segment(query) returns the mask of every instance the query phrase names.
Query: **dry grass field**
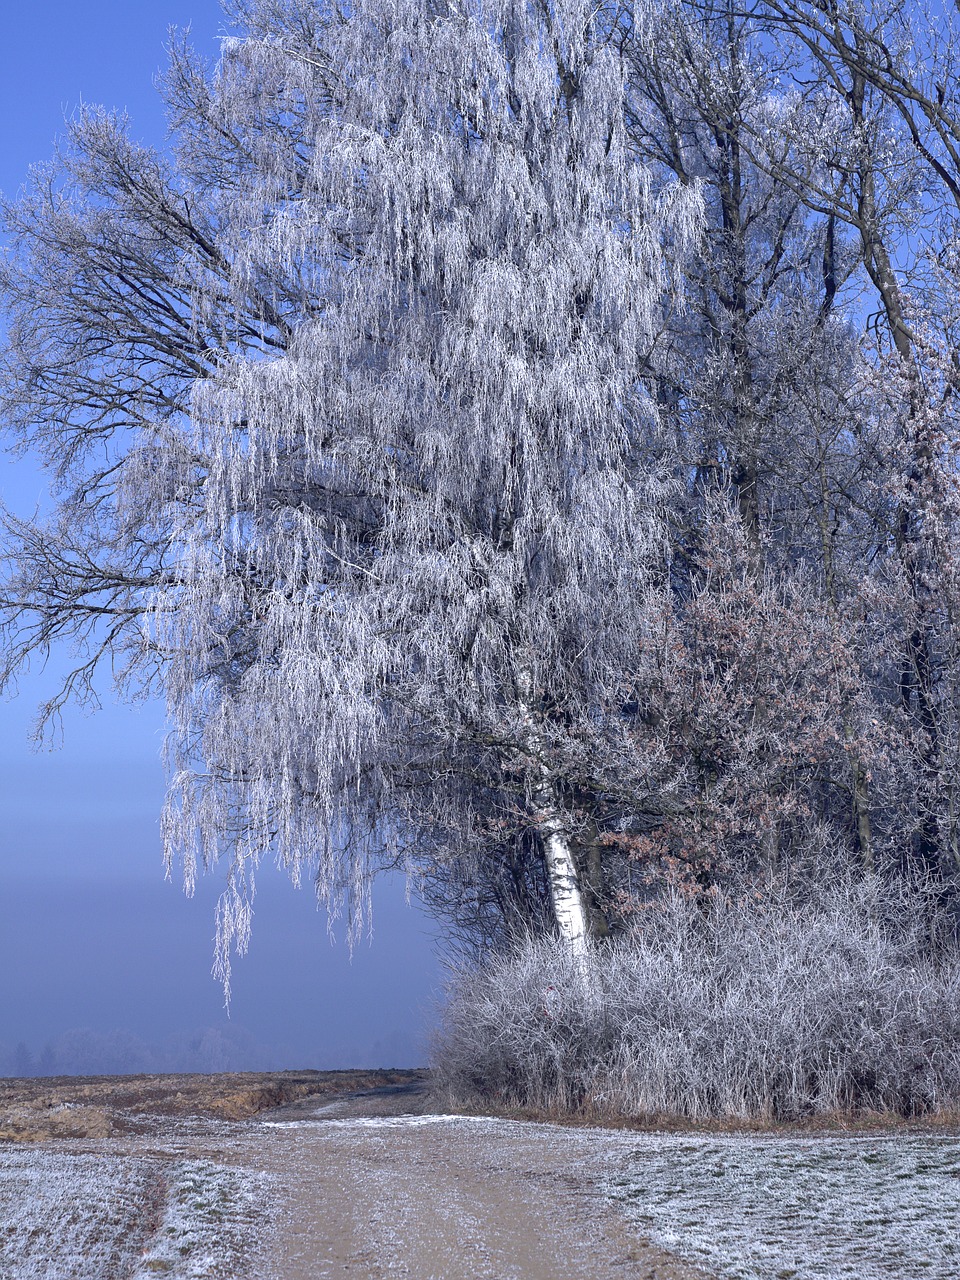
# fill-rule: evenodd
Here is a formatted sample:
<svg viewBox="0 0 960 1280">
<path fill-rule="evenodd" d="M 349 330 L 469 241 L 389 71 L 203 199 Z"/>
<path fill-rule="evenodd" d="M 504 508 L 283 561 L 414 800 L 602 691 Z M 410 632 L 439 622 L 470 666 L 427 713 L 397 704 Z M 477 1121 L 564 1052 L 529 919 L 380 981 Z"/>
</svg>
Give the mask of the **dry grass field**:
<svg viewBox="0 0 960 1280">
<path fill-rule="evenodd" d="M 230 1121 L 245 1120 L 264 1111 L 310 1097 L 323 1098 L 399 1085 L 409 1085 L 425 1079 L 426 1072 L 404 1070 L 367 1070 L 359 1071 L 293 1071 L 266 1073 L 242 1073 L 0 1079 L 0 1142 L 41 1142 L 59 1138 L 98 1139 L 141 1131 L 146 1117 L 202 1117 Z"/>
</svg>

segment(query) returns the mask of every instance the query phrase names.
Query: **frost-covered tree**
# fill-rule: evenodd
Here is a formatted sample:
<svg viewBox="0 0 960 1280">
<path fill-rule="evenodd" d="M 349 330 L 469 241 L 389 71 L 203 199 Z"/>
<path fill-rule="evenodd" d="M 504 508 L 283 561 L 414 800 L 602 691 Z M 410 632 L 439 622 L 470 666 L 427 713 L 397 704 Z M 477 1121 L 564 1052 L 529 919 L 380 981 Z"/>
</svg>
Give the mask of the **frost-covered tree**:
<svg viewBox="0 0 960 1280">
<path fill-rule="evenodd" d="M 832 544 L 824 559 L 828 608 L 847 607 L 840 584 L 867 586 L 856 609 L 874 636 L 862 680 L 896 747 L 886 780 L 851 753 L 854 802 L 863 848 L 870 847 L 872 818 L 900 845 L 900 856 L 924 874 L 949 875 L 956 866 L 953 787 L 952 592 L 949 545 L 955 537 L 950 494 L 953 465 L 952 394 L 925 364 L 930 339 L 929 316 L 951 307 L 942 272 L 952 255 L 958 194 L 957 171 L 956 18 L 939 7 L 877 0 L 825 5 L 798 0 L 766 0 L 743 18 L 753 40 L 775 59 L 779 90 L 772 96 L 773 146 L 749 147 L 768 175 L 830 227 L 833 252 L 824 257 L 824 291 L 835 291 L 852 264 L 864 290 L 855 323 L 869 317 L 855 384 L 861 403 L 843 396 L 854 411 L 833 416 L 851 422 L 855 483 L 838 482 L 824 469 L 824 527 L 860 529 L 852 557 Z"/>
<path fill-rule="evenodd" d="M 658 371 L 661 401 L 671 407 L 688 493 L 674 505 L 673 620 L 711 611 L 702 584 L 712 582 L 714 617 L 734 599 L 756 611 L 743 624 L 763 629 L 776 617 L 775 598 L 813 629 L 789 639 L 791 678 L 815 672 L 828 701 L 809 695 L 803 705 L 812 723 L 783 734 L 792 744 L 782 759 L 749 758 L 745 740 L 722 735 L 722 758 L 738 779 L 736 827 L 754 804 L 802 815 L 770 828 L 769 848 L 791 858 L 832 843 L 868 869 L 900 862 L 921 874 L 948 875 L 956 864 L 952 757 L 955 659 L 953 584 L 955 436 L 952 389 L 945 364 L 956 338 L 937 337 L 937 356 L 927 365 L 931 331 L 950 325 L 954 234 L 943 197 L 952 194 L 954 44 L 949 18 L 927 23 L 922 11 L 876 2 L 836 6 L 772 1 L 748 12 L 713 0 L 687 0 L 636 31 L 630 47 L 630 131 L 650 163 L 704 186 L 707 228 L 702 251 L 688 264 L 688 308 L 668 329 L 669 351 Z M 768 660 L 759 699 L 736 684 L 737 658 L 725 672 L 717 711 L 735 726 L 738 705 L 761 725 L 774 704 L 781 733 L 790 722 L 789 706 L 773 694 L 781 673 Z M 757 592 L 717 564 L 710 510 L 716 496 L 724 497 L 752 554 Z M 689 705 L 680 701 L 687 762 L 717 754 L 702 716 L 716 701 L 692 693 L 716 659 L 695 644 Z M 652 831 L 656 846 L 701 844 L 694 798 Z M 828 752 L 807 758 L 806 778 L 784 763 L 801 758 L 814 721 Z M 711 764 L 708 811 L 724 787 Z M 667 721 L 658 721 L 653 737 L 669 740 Z M 683 681 L 660 692 L 676 701 Z M 767 767 L 775 761 L 780 772 L 772 788 Z"/>
<path fill-rule="evenodd" d="M 596 795 L 616 782 L 625 731 L 620 707 L 649 647 L 650 607 L 663 580 L 662 510 L 668 477 L 657 467 L 659 418 L 643 378 L 677 286 L 664 264 L 681 259 L 700 231 L 700 203 L 691 185 L 653 187 L 625 132 L 625 64 L 616 11 L 571 0 L 549 5 L 363 0 L 346 10 L 311 0 L 256 0 L 239 8 L 240 31 L 210 74 L 182 47 L 165 82 L 175 139 L 171 161 L 131 144 L 122 122 L 94 112 L 78 119 L 63 155 L 6 214 L 15 241 L 1 280 L 12 319 L 1 393 L 6 420 L 56 463 L 63 499 L 48 524 L 10 520 L 14 566 L 3 596 L 11 637 L 8 669 L 65 634 L 90 654 L 71 679 L 82 696 L 99 659 L 124 657 L 131 689 L 156 680 L 168 698 L 171 788 L 165 823 L 168 857 L 228 866 L 220 919 L 221 969 L 248 934 L 255 867 L 269 850 L 297 877 L 312 874 L 322 901 L 362 911 L 370 872 L 385 859 L 438 867 L 535 851 L 558 930 L 576 952 L 589 929 L 577 851 Z"/>
<path fill-rule="evenodd" d="M 662 821 L 641 832 L 638 848 L 680 848 L 715 865 L 729 862 L 734 831 L 735 865 L 765 863 L 768 871 L 827 843 L 849 844 L 862 866 L 874 863 L 866 762 L 856 750 L 864 726 L 863 671 L 850 678 L 862 655 L 851 641 L 845 594 L 863 569 L 850 558 L 876 549 L 872 528 L 865 548 L 850 494 L 867 499 L 860 435 L 870 419 L 861 385 L 867 371 L 847 309 L 860 258 L 836 218 L 807 198 L 821 171 L 795 126 L 795 103 L 782 81 L 782 59 L 754 18 L 721 1 L 680 4 L 637 27 L 629 47 L 630 135 L 651 165 L 703 190 L 706 227 L 702 247 L 686 266 L 688 306 L 662 336 L 657 380 L 661 402 L 669 406 L 683 495 L 672 505 L 673 595 L 665 631 L 662 684 L 645 698 L 653 736 L 672 758 L 683 759 L 686 782 L 663 810 Z M 766 647 L 765 657 L 746 671 L 726 628 L 731 606 L 748 641 Z M 796 682 L 804 683 L 803 728 L 793 717 Z M 852 751 L 824 754 L 824 744 L 846 739 Z M 810 755 L 813 723 L 825 741 Z M 668 745 L 676 728 L 685 746 Z"/>
</svg>

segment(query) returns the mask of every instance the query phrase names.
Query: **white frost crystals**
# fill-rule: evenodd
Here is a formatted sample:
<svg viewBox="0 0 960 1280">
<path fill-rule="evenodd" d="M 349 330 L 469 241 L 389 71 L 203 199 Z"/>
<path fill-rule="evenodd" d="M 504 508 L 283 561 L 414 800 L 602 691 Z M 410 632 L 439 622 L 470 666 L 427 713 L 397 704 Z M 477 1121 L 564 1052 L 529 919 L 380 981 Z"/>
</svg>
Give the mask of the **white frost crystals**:
<svg viewBox="0 0 960 1280">
<path fill-rule="evenodd" d="M 230 43 L 204 106 L 208 129 L 240 141 L 241 167 L 215 196 L 238 297 L 257 284 L 266 339 L 253 351 L 224 351 L 214 374 L 196 380 L 186 441 L 196 480 L 155 494 L 175 568 L 156 596 L 154 614 L 170 710 L 172 791 L 165 824 L 168 855 L 196 850 L 208 865 L 227 852 L 231 868 L 221 916 L 221 971 L 227 974 L 230 944 L 246 945 L 255 865 L 272 848 L 296 878 L 307 868 L 329 908 L 350 901 L 355 926 L 362 920 L 369 876 L 380 859 L 459 858 L 524 829 L 533 832 L 552 868 L 558 842 L 568 849 L 576 818 L 561 799 L 543 819 L 543 795 L 567 796 L 577 771 L 574 726 L 600 724 L 642 642 L 643 610 L 659 548 L 660 482 L 639 447 L 659 428 L 641 378 L 662 309 L 672 303 L 664 240 L 678 257 L 699 233 L 699 201 L 680 187 L 655 196 L 624 140 L 622 70 L 599 9 L 568 2 L 542 9 L 509 3 L 427 6 L 419 0 L 359 0 L 344 23 L 314 4 L 253 6 L 250 37 Z M 583 939 L 584 920 L 553 894 L 564 935 Z"/>
<path fill-rule="evenodd" d="M 701 1137 L 644 1137 L 607 1188 L 622 1204 L 637 1229 L 671 1250 L 727 1280 L 824 1280 L 911 1280 L 922 1275 L 930 1280 L 952 1280 L 958 1273 L 960 1142 L 956 1137 L 899 1134 L 888 1137 L 842 1137 L 786 1138 L 778 1135 L 705 1139 Z"/>
<path fill-rule="evenodd" d="M 255 1242 L 264 1225 L 263 1208 L 271 1189 L 269 1177 L 243 1169 L 231 1168 L 204 1160 L 185 1160 L 172 1164 L 159 1224 L 130 1280 L 148 1280 L 160 1273 L 179 1280 L 234 1280 L 245 1273 Z"/>
<path fill-rule="evenodd" d="M 254 1239 L 254 1225 L 269 1181 L 265 1176 L 200 1160 L 172 1161 L 149 1157 L 39 1150 L 29 1145 L 0 1152 L 0 1275 L 26 1280 L 101 1280 L 108 1275 L 121 1275 L 140 1280 L 163 1273 L 175 1280 L 233 1280 L 242 1274 Z"/>
</svg>

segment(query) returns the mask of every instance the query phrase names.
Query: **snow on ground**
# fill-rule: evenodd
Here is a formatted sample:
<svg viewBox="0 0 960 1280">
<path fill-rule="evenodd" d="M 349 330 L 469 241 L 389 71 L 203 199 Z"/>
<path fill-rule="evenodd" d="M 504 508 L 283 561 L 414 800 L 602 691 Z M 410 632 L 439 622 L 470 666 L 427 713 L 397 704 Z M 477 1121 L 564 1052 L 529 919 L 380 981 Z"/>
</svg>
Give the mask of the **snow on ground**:
<svg viewBox="0 0 960 1280">
<path fill-rule="evenodd" d="M 326 1207 L 311 1229 L 360 1276 L 381 1248 L 406 1257 L 424 1223 L 417 1195 L 428 1195 L 441 1217 L 454 1206 L 482 1242 L 496 1233 L 469 1196 L 492 1194 L 504 1160 L 515 1175 L 580 1170 L 587 1185 L 612 1197 L 644 1237 L 728 1280 L 954 1280 L 960 1275 L 960 1139 L 910 1135 L 883 1137 L 747 1137 L 659 1136 L 436 1115 L 336 1117 L 323 1110 L 311 1117 L 228 1128 L 210 1121 L 165 1121 L 156 1134 L 129 1139 L 125 1147 L 77 1142 L 0 1147 L 0 1280 L 157 1280 L 241 1280 L 264 1238 L 283 1188 L 295 1190 L 291 1219 L 299 1233 L 314 1204 Z M 380 1223 L 381 1243 L 365 1236 L 356 1255 L 329 1235 L 328 1210 L 353 1223 L 362 1201 L 364 1233 Z"/>
<path fill-rule="evenodd" d="M 500 1122 L 485 1116 L 465 1116 L 446 1114 L 425 1114 L 386 1116 L 362 1116 L 340 1117 L 325 1115 L 326 1108 L 322 1108 L 307 1116 L 299 1116 L 290 1120 L 266 1121 L 260 1122 L 261 1128 L 292 1130 L 298 1127 L 305 1130 L 316 1129 L 407 1129 L 438 1125 L 461 1127 L 465 1125 L 480 1124 L 487 1128 Z"/>
<path fill-rule="evenodd" d="M 960 1273 L 960 1138 L 899 1135 L 867 1138 L 693 1137 L 648 1137 L 637 1143 L 606 1188 L 622 1205 L 638 1228 L 661 1246 L 732 1280 L 937 1280 L 955 1280 Z"/>
<path fill-rule="evenodd" d="M 174 1280 L 233 1280 L 242 1270 L 241 1259 L 248 1248 L 264 1179 L 207 1161 L 170 1161 L 154 1157 L 114 1156 L 22 1147 L 0 1151 L 0 1280 L 102 1280 L 107 1276 L 129 1276 L 133 1280 L 153 1280 L 164 1275 Z"/>
<path fill-rule="evenodd" d="M 203 1161 L 177 1162 L 169 1171 L 169 1183 L 162 1220 L 131 1280 L 144 1280 L 164 1273 L 179 1280 L 234 1280 L 244 1270 L 243 1259 L 249 1256 L 259 1209 L 266 1198 L 268 1179 L 263 1176 Z"/>
</svg>

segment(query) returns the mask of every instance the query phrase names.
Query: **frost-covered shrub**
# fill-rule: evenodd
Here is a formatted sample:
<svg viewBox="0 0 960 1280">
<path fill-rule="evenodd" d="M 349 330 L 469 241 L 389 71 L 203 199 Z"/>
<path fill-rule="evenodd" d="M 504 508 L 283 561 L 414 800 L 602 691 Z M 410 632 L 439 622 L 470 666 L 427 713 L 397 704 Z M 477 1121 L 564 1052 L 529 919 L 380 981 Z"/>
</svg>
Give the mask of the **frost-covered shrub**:
<svg viewBox="0 0 960 1280">
<path fill-rule="evenodd" d="M 439 1084 L 456 1100 L 563 1109 L 585 1106 L 601 1114 L 670 1115 L 689 1117 L 793 1117 L 836 1110 L 879 1109 L 911 1114 L 960 1103 L 960 955 L 955 946 L 930 946 L 930 910 L 919 894 L 870 885 L 833 889 L 813 904 L 786 895 L 698 905 L 678 897 L 652 905 L 632 932 L 593 948 L 583 969 L 556 942 L 541 938 L 454 975 L 434 1054 Z"/>
</svg>

